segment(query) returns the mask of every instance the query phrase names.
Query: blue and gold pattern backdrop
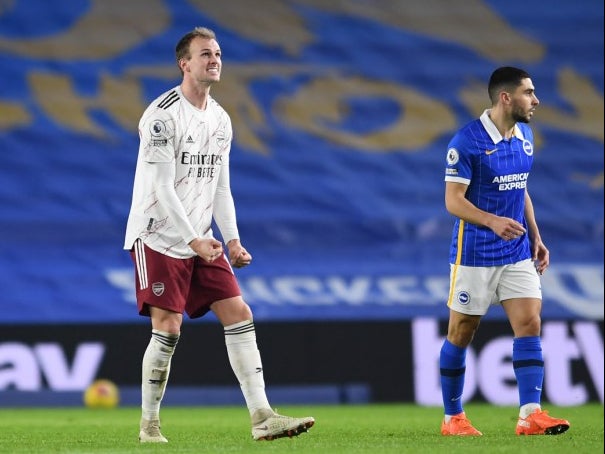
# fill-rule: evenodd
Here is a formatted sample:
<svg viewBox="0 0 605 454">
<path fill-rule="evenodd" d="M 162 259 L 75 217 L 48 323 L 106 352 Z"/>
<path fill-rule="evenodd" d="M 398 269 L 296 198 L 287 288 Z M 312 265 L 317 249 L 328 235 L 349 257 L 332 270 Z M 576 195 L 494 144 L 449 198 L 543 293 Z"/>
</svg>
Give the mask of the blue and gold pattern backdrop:
<svg viewBox="0 0 605 454">
<path fill-rule="evenodd" d="M 173 48 L 180 37 L 197 25 L 216 30 L 223 53 L 223 77 L 211 92 L 232 116 L 235 132 L 231 166 L 233 189 L 242 239 L 255 258 L 252 266 L 236 272 L 257 320 L 407 319 L 419 316 L 445 317 L 449 267 L 447 261 L 452 220 L 443 207 L 445 147 L 454 131 L 488 107 L 486 81 L 495 66 L 518 65 L 531 73 L 541 104 L 532 122 L 536 137 L 536 163 L 528 184 L 544 239 L 551 251 L 552 266 L 543 279 L 544 317 L 603 320 L 603 5 L 602 1 L 474 0 L 349 1 L 301 0 L 229 0 L 218 2 L 195 0 L 0 0 L 0 135 L 2 154 L 0 173 L 1 323 L 130 322 L 142 320 L 135 311 L 130 258 L 122 248 L 138 145 L 137 122 L 143 110 L 156 95 L 180 82 Z M 494 309 L 488 317 L 503 318 L 503 313 Z"/>
</svg>

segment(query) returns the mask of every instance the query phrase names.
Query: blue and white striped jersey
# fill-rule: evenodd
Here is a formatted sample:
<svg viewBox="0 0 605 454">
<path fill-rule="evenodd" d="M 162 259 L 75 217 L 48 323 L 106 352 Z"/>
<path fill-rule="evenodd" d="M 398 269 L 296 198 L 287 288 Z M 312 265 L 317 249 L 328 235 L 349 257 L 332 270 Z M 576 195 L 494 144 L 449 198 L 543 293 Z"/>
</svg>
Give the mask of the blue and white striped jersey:
<svg viewBox="0 0 605 454">
<path fill-rule="evenodd" d="M 466 198 L 479 209 L 498 215 L 515 219 L 527 228 L 527 224 L 524 215 L 526 186 L 533 161 L 533 134 L 531 128 L 525 123 L 516 123 L 513 137 L 509 141 L 503 138 L 489 117 L 487 109 L 480 118 L 469 123 L 458 131 L 448 145 L 445 174 L 445 181 L 467 184 Z M 504 241 L 489 228 L 472 224 L 457 218 L 454 225 L 450 251 L 450 263 L 467 266 L 496 266 L 514 263 L 531 258 L 530 243 L 527 233 L 512 241 Z"/>
</svg>

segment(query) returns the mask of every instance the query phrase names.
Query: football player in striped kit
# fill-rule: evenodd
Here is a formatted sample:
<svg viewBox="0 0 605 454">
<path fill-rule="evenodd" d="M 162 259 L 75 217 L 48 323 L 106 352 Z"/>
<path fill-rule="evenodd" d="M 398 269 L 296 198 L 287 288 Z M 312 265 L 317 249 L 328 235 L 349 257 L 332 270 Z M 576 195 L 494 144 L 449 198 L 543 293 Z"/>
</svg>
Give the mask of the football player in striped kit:
<svg viewBox="0 0 605 454">
<path fill-rule="evenodd" d="M 450 310 L 448 332 L 440 353 L 440 371 L 445 416 L 441 428 L 442 435 L 467 436 L 481 436 L 481 432 L 474 427 L 463 411 L 462 398 L 464 385 L 466 350 L 479 326 L 480 320 L 492 304 L 502 305 L 514 333 L 512 351 L 513 368 L 517 380 L 520 405 L 516 434 L 520 435 L 561 434 L 569 428 L 569 421 L 552 417 L 540 407 L 544 370 L 540 336 L 542 299 L 540 277 L 549 266 L 549 252 L 541 238 L 527 184 L 534 157 L 533 133 L 528 125 L 539 103 L 532 80 L 526 71 L 512 67 L 501 67 L 494 71 L 489 79 L 488 92 L 493 107 L 458 131 L 448 145 L 445 174 L 445 207 L 455 218 L 450 251 L 450 290 L 447 304 Z"/>
</svg>

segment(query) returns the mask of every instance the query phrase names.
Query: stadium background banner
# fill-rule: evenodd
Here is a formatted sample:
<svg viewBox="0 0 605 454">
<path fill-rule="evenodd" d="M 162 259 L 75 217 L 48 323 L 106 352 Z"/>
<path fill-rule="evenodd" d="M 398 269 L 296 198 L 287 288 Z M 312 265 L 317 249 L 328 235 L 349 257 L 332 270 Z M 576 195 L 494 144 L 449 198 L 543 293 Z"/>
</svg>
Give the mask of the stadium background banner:
<svg viewBox="0 0 605 454">
<path fill-rule="evenodd" d="M 274 404 L 297 403 L 323 403 L 412 402 L 429 406 L 441 406 L 438 353 L 448 326 L 446 321 L 439 321 L 434 318 L 418 318 L 410 321 L 376 322 L 350 321 L 328 322 L 269 322 L 258 324 L 257 336 L 265 370 L 267 391 Z M 4 342 L 0 343 L 0 406 L 53 403 L 63 405 L 82 405 L 82 390 L 96 378 L 109 378 L 120 386 L 123 405 L 140 405 L 140 360 L 148 338 L 148 328 L 142 324 L 95 325 L 83 327 L 75 325 L 20 325 L 3 329 Z M 543 353 L 545 361 L 544 400 L 562 406 L 580 405 L 592 401 L 603 403 L 603 322 L 552 320 L 543 324 Z M 174 357 L 166 403 L 184 405 L 243 404 L 243 397 L 228 362 L 221 328 L 218 324 L 192 323 L 185 328 Z M 477 335 L 467 357 L 465 400 L 485 401 L 500 405 L 517 405 L 518 395 L 511 357 L 512 338 L 507 321 L 491 321 Z"/>
<path fill-rule="evenodd" d="M 223 77 L 212 93 L 232 116 L 235 132 L 231 165 L 233 190 L 243 242 L 255 257 L 252 266 L 237 271 L 246 298 L 253 308 L 257 322 L 276 334 L 280 323 L 314 333 L 315 326 L 352 326 L 360 323 L 379 334 L 393 322 L 404 332 L 419 318 L 442 323 L 447 318 L 448 251 L 452 220 L 443 207 L 443 175 L 447 142 L 455 130 L 480 114 L 488 104 L 486 80 L 497 65 L 518 65 L 531 72 L 541 104 L 532 123 L 536 137 L 536 163 L 528 184 L 552 263 L 543 280 L 545 322 L 564 323 L 571 332 L 577 322 L 600 328 L 600 342 L 589 344 L 602 359 L 603 289 L 603 1 L 582 2 L 522 0 L 415 1 L 329 2 L 318 0 L 231 0 L 227 3 L 192 0 L 79 0 L 54 2 L 9 0 L 0 3 L 0 136 L 3 160 L 0 169 L 0 329 L 0 371 L 5 373 L 0 389 L 16 386 L 6 373 L 20 356 L 4 348 L 21 344 L 33 349 L 51 331 L 64 346 L 72 329 L 81 334 L 103 327 L 121 334 L 148 330 L 147 321 L 135 314 L 132 264 L 122 245 L 138 146 L 137 121 L 149 101 L 181 80 L 173 56 L 176 40 L 197 25 L 207 25 L 217 32 L 224 56 Z M 481 329 L 491 333 L 502 327 L 504 312 L 494 307 Z M 413 355 L 413 346 L 403 343 L 401 355 Z M 360 335 L 343 329 L 350 338 Z"/>
</svg>

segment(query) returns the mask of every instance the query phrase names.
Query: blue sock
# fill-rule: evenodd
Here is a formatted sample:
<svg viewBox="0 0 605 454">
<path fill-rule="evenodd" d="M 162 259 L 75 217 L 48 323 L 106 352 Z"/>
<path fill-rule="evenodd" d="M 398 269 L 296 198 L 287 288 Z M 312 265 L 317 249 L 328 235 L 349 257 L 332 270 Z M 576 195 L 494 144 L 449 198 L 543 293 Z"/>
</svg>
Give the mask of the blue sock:
<svg viewBox="0 0 605 454">
<path fill-rule="evenodd" d="M 440 371 L 442 394 L 445 415 L 455 415 L 463 412 L 462 401 L 462 395 L 464 386 L 466 349 L 455 346 L 446 339 L 443 344 L 440 353 Z"/>
<path fill-rule="evenodd" d="M 542 354 L 541 341 L 539 336 L 514 338 L 513 343 L 513 356 L 512 354 L 514 372 L 518 383 L 518 387 L 520 406 L 530 403 L 540 403 L 544 373 L 544 364 Z"/>
</svg>

